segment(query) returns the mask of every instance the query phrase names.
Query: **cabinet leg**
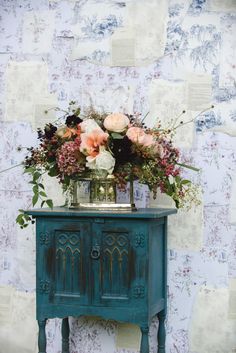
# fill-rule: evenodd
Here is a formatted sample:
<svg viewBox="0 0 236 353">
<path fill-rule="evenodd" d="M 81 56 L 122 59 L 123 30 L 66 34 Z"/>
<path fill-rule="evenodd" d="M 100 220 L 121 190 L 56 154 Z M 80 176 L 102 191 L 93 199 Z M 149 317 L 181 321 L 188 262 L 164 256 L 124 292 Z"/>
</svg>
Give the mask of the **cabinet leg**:
<svg viewBox="0 0 236 353">
<path fill-rule="evenodd" d="M 141 327 L 142 336 L 141 343 L 141 348 L 140 353 L 149 353 L 149 345 L 148 336 L 149 328 L 145 326 L 146 327 Z"/>
<path fill-rule="evenodd" d="M 45 332 L 46 324 L 46 319 L 42 320 L 38 320 L 39 331 L 38 338 L 38 345 L 39 353 L 46 353 L 46 330 Z"/>
<path fill-rule="evenodd" d="M 64 318 L 62 321 L 62 326 L 61 330 L 62 338 L 62 353 L 69 353 L 69 331 L 70 333 L 69 327 L 69 323 L 68 318 Z"/>
<path fill-rule="evenodd" d="M 158 313 L 159 326 L 158 329 L 158 353 L 165 353 L 165 337 L 166 339 L 165 322 L 166 314 L 165 310 L 162 310 L 162 311 Z"/>
</svg>

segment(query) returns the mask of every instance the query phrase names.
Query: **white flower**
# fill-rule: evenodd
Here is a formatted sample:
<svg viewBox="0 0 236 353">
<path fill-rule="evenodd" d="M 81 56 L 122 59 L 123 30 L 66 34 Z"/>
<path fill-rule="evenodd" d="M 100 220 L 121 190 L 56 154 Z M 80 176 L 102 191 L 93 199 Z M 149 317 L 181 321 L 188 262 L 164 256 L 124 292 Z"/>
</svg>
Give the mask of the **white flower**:
<svg viewBox="0 0 236 353">
<path fill-rule="evenodd" d="M 175 180 L 174 179 L 172 175 L 169 175 L 168 179 L 169 179 L 170 184 L 173 184 Z"/>
<path fill-rule="evenodd" d="M 94 130 L 99 130 L 103 131 L 100 127 L 95 120 L 91 119 L 85 119 L 84 121 L 80 123 L 81 129 L 82 132 L 89 133 L 93 131 Z"/>
<path fill-rule="evenodd" d="M 125 115 L 120 113 L 114 113 L 107 116 L 104 121 L 104 127 L 109 131 L 115 132 L 119 133 L 125 131 L 125 130 L 128 126 L 130 121 L 129 122 L 129 118 Z"/>
<path fill-rule="evenodd" d="M 56 134 L 57 136 L 62 137 L 63 137 L 63 136 L 65 133 L 67 129 L 67 126 L 64 125 L 62 126 L 61 127 L 57 129 Z"/>
<path fill-rule="evenodd" d="M 115 164 L 115 160 L 111 154 L 111 153 L 107 151 L 102 149 L 96 157 L 87 156 L 87 161 L 86 166 L 90 169 L 105 170 L 110 174 L 112 174 Z"/>
</svg>

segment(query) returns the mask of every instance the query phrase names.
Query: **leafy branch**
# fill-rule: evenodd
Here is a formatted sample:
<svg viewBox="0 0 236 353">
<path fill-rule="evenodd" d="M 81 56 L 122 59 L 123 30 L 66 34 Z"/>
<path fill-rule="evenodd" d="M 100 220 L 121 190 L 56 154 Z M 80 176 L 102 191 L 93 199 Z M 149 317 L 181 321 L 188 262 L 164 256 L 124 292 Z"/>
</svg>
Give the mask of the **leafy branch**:
<svg viewBox="0 0 236 353">
<path fill-rule="evenodd" d="M 32 176 L 32 180 L 29 182 L 32 186 L 33 195 L 32 198 L 32 205 L 35 206 L 39 200 L 41 201 L 41 205 L 39 206 L 43 207 L 45 203 L 46 203 L 48 207 L 52 209 L 53 207 L 53 203 L 52 199 L 49 199 L 45 191 L 44 185 L 43 185 L 41 181 L 43 173 L 34 167 L 27 167 L 29 168 L 25 168 L 24 173 L 28 173 Z M 24 210 L 20 209 L 19 212 L 21 213 L 17 216 L 16 221 L 20 226 L 22 228 L 28 227 L 29 223 L 35 224 L 34 223 L 34 221 L 32 217 L 26 214 Z"/>
</svg>

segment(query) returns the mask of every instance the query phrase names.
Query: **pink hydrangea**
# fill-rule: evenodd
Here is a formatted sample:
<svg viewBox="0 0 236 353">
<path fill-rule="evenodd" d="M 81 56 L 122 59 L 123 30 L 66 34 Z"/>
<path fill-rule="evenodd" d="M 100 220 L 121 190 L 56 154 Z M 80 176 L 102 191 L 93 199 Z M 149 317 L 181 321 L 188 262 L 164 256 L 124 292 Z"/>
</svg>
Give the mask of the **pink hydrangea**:
<svg viewBox="0 0 236 353">
<path fill-rule="evenodd" d="M 85 157 L 81 154 L 80 149 L 80 141 L 81 140 L 77 139 L 73 141 L 66 142 L 62 145 L 57 154 L 57 164 L 60 172 L 66 175 L 70 176 L 76 173 L 79 173 L 85 170 L 85 161 L 86 163 Z"/>
</svg>

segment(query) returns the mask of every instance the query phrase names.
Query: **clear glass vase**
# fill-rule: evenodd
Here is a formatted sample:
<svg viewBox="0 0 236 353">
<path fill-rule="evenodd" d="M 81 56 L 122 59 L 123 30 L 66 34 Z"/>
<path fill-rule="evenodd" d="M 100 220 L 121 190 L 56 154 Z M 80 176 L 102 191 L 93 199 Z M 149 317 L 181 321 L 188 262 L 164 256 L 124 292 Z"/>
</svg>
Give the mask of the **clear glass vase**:
<svg viewBox="0 0 236 353">
<path fill-rule="evenodd" d="M 111 179 L 107 178 L 105 179 L 99 178 L 95 178 L 91 180 L 90 185 L 90 202 L 100 204 L 98 203 L 107 204 L 112 204 L 116 203 L 116 184 L 114 180 L 115 179 Z"/>
<path fill-rule="evenodd" d="M 72 208 L 80 208 L 81 204 L 86 202 L 86 203 L 90 202 L 90 179 L 81 179 L 77 181 L 71 181 L 70 186 L 70 190 L 68 200 L 68 206 Z"/>
<path fill-rule="evenodd" d="M 73 181 L 71 184 L 71 196 L 69 204 L 69 208 L 88 209 L 109 210 L 136 210 L 136 208 L 133 199 L 133 182 L 130 183 L 130 203 L 117 203 L 116 183 L 114 177 L 109 175 L 108 176 L 106 172 L 101 171 L 97 172 L 93 172 L 89 178 L 85 179 L 81 179 L 78 181 Z M 87 183 L 87 189 L 83 186 Z"/>
<path fill-rule="evenodd" d="M 107 171 L 103 170 L 94 170 L 92 174 L 91 173 L 90 192 L 90 203 L 93 204 L 112 204 L 116 203 L 116 185 L 114 177 L 112 175 L 108 175 Z"/>
</svg>

